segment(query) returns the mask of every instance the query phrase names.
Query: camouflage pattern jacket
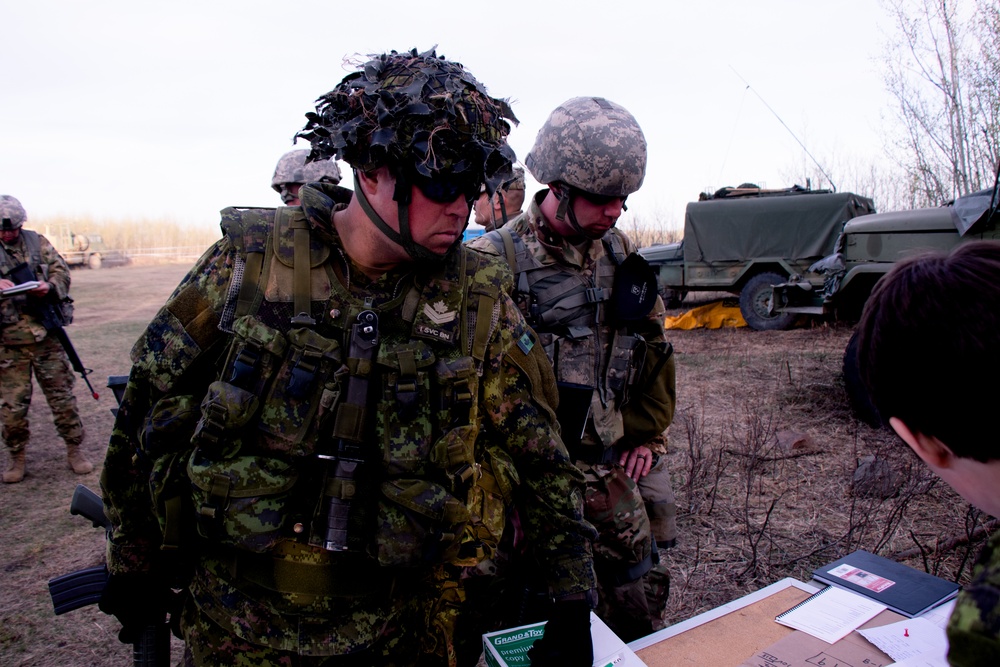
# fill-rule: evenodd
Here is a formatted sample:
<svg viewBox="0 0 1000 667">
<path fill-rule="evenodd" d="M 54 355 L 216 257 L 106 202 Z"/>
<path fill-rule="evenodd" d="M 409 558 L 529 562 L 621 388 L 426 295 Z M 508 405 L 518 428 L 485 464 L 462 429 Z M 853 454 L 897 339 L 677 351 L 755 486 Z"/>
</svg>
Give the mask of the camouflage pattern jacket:
<svg viewBox="0 0 1000 667">
<path fill-rule="evenodd" d="M 18 240 L 9 246 L 5 244 L 0 252 L 0 271 L 6 277 L 8 272 L 19 263 L 26 262 L 37 280 L 50 282 L 50 294 L 45 297 L 55 302 L 68 298 L 71 277 L 69 268 L 51 243 L 43 236 L 33 231 L 22 228 Z M 5 345 L 21 345 L 39 342 L 47 336 L 46 330 L 36 316 L 25 310 L 27 300 L 34 297 L 21 295 L 0 301 L 0 326 L 2 330 L 0 342 Z M 32 248 L 37 248 L 37 256 L 33 256 Z"/>
<path fill-rule="evenodd" d="M 623 410 L 621 384 L 628 382 L 630 351 L 623 334 L 640 334 L 645 341 L 667 345 L 662 322 L 666 311 L 659 296 L 647 317 L 627 331 L 617 330 L 608 322 L 606 303 L 589 301 L 558 314 L 553 310 L 546 312 L 532 312 L 545 297 L 535 298 L 546 289 L 564 290 L 559 277 L 546 277 L 537 283 L 520 272 L 515 278 L 518 302 L 530 324 L 537 332 L 554 367 L 557 381 L 565 384 L 594 387 L 590 415 L 582 441 L 583 445 L 607 449 L 619 443 L 626 434 L 628 411 Z M 534 265 L 529 271 L 548 274 L 552 268 L 564 275 L 578 277 L 581 285 L 601 291 L 607 299 L 613 285 L 616 263 L 609 255 L 608 246 L 618 244 L 624 256 L 636 251 L 636 247 L 625 234 L 613 228 L 601 240 L 588 243 L 584 251 L 550 230 L 540 209 L 540 204 L 549 191 L 545 188 L 534 196 L 526 212 L 503 227 L 523 241 Z M 652 431 L 626 444 L 626 449 L 643 443 L 659 434 L 669 425 L 673 411 L 674 381 L 672 354 L 662 372 L 657 375 L 652 393 L 669 396 L 669 410 Z M 506 254 L 487 235 L 468 242 L 469 247 L 496 255 Z M 567 327 L 563 319 L 574 325 L 598 323 L 596 327 L 582 326 Z M 530 300 L 522 298 L 527 290 L 532 292 Z"/>
<path fill-rule="evenodd" d="M 278 220 L 309 221 L 309 308 L 317 326 L 307 332 L 290 326 L 297 281 L 291 260 L 298 237 L 285 226 L 272 233 L 273 210 L 223 210 L 224 238 L 203 254 L 132 349 L 133 368 L 109 445 L 102 482 L 108 515 L 115 527 L 108 545 L 108 568 L 115 574 L 159 568 L 160 546 L 177 546 L 195 562 L 189 588 L 198 607 L 223 628 L 252 642 L 317 655 L 351 652 L 373 641 L 399 601 L 385 599 L 394 583 L 441 577 L 442 566 L 468 567 L 490 556 L 490 531 L 500 533 L 504 517 L 481 498 L 497 491 L 514 498 L 555 597 L 588 592 L 594 588 L 589 524 L 582 518 L 583 481 L 554 430 L 551 411 L 542 400 L 547 365 L 508 292 L 510 277 L 503 264 L 463 247 L 452 252 L 440 266 L 392 270 L 372 282 L 350 264 L 331 223 L 333 210 L 345 206 L 350 192 L 332 185 L 302 188 L 303 209 L 279 209 Z M 365 457 L 365 473 L 344 484 L 307 484 L 330 429 L 342 432 L 340 418 L 330 421 L 347 377 L 367 373 L 376 388 L 367 417 L 352 426 L 375 443 Z M 309 515 L 323 494 L 335 494 L 350 485 L 353 499 L 348 549 L 339 554 L 316 545 L 310 534 Z M 383 340 L 371 361 L 348 358 L 350 324 L 366 309 L 377 311 Z M 280 350 L 301 351 L 278 354 L 271 371 L 249 373 L 259 381 L 270 372 L 276 379 L 260 393 L 235 380 L 252 356 Z M 428 507 L 456 519 L 450 545 L 439 530 L 431 541 L 411 531 Z M 195 496 L 180 527 L 171 524 L 171 479 Z M 295 394 L 304 367 L 325 373 L 305 400 Z M 255 270 L 251 256 L 256 252 L 264 267 L 258 289 L 243 289 Z M 456 481 L 471 458 L 473 473 Z M 259 499 L 241 488 L 267 489 Z M 460 505 L 438 502 L 457 495 Z"/>
<path fill-rule="evenodd" d="M 973 570 L 971 583 L 960 592 L 947 628 L 949 644 L 948 663 L 954 667 L 986 667 L 1000 664 L 1000 535 L 994 535 L 985 548 Z"/>
</svg>

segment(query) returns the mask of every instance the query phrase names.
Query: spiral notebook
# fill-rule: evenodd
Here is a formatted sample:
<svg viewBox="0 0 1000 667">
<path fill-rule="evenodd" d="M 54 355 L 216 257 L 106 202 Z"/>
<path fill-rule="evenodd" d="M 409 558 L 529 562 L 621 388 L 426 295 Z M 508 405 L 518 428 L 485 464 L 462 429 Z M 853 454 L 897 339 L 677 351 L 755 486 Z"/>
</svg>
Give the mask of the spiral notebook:
<svg viewBox="0 0 1000 667">
<path fill-rule="evenodd" d="M 840 588 L 830 586 L 819 591 L 797 605 L 777 616 L 775 620 L 779 623 L 807 633 L 812 636 L 832 644 L 838 641 L 888 607 L 871 599 Z"/>
</svg>

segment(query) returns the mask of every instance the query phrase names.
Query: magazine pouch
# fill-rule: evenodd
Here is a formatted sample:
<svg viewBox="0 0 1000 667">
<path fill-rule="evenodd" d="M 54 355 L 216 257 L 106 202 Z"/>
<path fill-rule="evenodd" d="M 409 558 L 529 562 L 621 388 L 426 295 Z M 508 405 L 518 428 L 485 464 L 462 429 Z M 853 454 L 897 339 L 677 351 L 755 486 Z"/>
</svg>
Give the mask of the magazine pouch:
<svg viewBox="0 0 1000 667">
<path fill-rule="evenodd" d="M 411 567 L 452 561 L 457 558 L 460 544 L 471 516 L 466 505 L 440 485 L 427 480 L 415 479 L 397 479 L 385 481 L 381 485 L 376 542 L 378 562 L 381 566 Z"/>
</svg>

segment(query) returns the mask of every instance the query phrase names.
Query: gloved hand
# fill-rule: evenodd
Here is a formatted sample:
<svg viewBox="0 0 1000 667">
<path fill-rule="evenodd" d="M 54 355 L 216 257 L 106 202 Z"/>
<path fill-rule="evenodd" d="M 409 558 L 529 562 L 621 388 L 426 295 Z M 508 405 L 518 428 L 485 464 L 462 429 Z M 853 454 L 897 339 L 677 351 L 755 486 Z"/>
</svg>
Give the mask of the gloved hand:
<svg viewBox="0 0 1000 667">
<path fill-rule="evenodd" d="M 590 604 L 582 600 L 556 602 L 546 625 L 543 637 L 535 642 L 527 654 L 533 667 L 592 667 L 594 659 L 590 625 Z"/>
<path fill-rule="evenodd" d="M 132 573 L 128 574 L 111 574 L 98 604 L 100 610 L 106 614 L 113 615 L 121 622 L 122 628 L 118 636 L 120 642 L 128 644 L 134 643 L 140 638 L 145 627 L 164 623 L 172 591 L 162 579 L 150 573 Z"/>
</svg>

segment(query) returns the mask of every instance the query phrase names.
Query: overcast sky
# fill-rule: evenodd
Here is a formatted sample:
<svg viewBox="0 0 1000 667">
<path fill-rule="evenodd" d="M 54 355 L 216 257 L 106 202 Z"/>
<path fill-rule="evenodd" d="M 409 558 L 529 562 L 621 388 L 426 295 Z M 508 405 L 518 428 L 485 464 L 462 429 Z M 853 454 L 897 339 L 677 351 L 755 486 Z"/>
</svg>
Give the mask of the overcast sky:
<svg viewBox="0 0 1000 667">
<path fill-rule="evenodd" d="M 889 23 L 876 0 L 815 3 L 787 0 L 561 2 L 510 0 L 501 3 L 298 0 L 49 1 L 0 0 L 0 192 L 20 198 L 30 218 L 55 215 L 123 219 L 165 219 L 214 227 L 223 206 L 275 206 L 281 201 L 268 185 L 277 159 L 288 149 L 317 98 L 355 69 L 344 62 L 366 54 L 438 45 L 438 53 L 463 63 L 495 96 L 509 98 L 520 122 L 509 141 L 522 160 L 551 109 L 580 94 L 603 96 L 627 107 L 641 123 L 649 145 L 649 165 L 643 190 L 629 198 L 630 216 L 680 223 L 685 205 L 703 191 L 750 181 L 769 187 L 785 187 L 817 171 L 793 133 L 834 177 L 838 165 L 876 162 L 884 150 L 886 98 L 878 64 Z"/>
</svg>

